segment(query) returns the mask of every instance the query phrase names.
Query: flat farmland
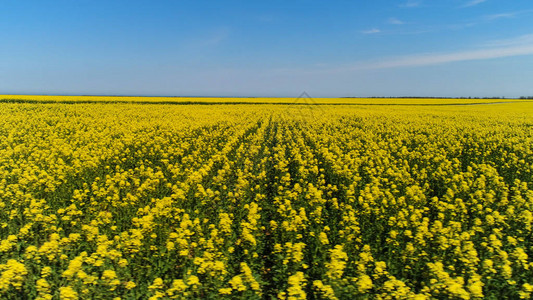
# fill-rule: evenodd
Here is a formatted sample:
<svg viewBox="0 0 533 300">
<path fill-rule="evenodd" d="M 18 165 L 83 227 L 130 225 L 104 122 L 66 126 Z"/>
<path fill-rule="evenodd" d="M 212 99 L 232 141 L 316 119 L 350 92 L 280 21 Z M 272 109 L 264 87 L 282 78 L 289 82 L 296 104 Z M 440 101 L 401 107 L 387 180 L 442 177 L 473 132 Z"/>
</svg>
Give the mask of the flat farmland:
<svg viewBox="0 0 533 300">
<path fill-rule="evenodd" d="M 0 298 L 8 299 L 197 299 L 236 298 L 259 299 L 375 299 L 427 298 L 474 299 L 530 298 L 533 288 L 533 102 L 497 99 L 351 99 L 201 98 L 186 99 L 179 105 L 169 105 L 178 98 L 99 98 L 35 96 L 18 97 L 3 95 L 0 104 Z"/>
</svg>

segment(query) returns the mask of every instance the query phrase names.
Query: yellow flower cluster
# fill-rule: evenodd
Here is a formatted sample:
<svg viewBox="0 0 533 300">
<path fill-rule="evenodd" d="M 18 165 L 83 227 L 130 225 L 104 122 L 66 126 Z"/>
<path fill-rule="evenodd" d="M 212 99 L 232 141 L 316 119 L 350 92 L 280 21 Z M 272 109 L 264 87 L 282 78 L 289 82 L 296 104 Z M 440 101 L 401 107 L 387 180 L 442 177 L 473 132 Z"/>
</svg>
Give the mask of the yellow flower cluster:
<svg viewBox="0 0 533 300">
<path fill-rule="evenodd" d="M 23 97 L 0 105 L 0 299 L 190 299 L 228 297 L 234 298 L 327 299 L 431 299 L 532 298 L 533 291 L 533 106 L 530 102 L 484 105 L 417 105 L 430 104 L 427 100 L 401 100 L 399 105 L 353 105 L 340 105 L 354 100 L 317 106 L 273 104 L 162 105 L 154 97 L 143 104 L 128 103 L 132 100 L 85 99 L 79 101 L 39 99 L 36 104 Z M 381 104 L 364 99 L 362 104 Z"/>
<path fill-rule="evenodd" d="M 428 105 L 426 104 L 441 105 L 448 104 L 448 105 L 485 103 L 518 102 L 517 100 L 509 99 L 453 99 L 419 98 L 415 99 L 397 98 L 378 99 L 372 98 L 319 98 L 307 99 L 303 98 L 296 102 L 294 98 L 263 98 L 259 97 L 247 98 L 233 98 L 229 97 L 225 98 L 205 97 L 149 97 L 127 96 L 66 96 L 32 95 L 0 95 L 0 102 L 15 103 L 63 103 L 72 104 L 95 103 L 140 103 L 163 104 L 223 104 L 227 103 L 234 104 L 301 104 L 358 104 L 369 105 L 383 104 L 388 105 L 407 104 Z M 301 110 L 308 110 L 307 107 Z"/>
<path fill-rule="evenodd" d="M 21 289 L 25 279 L 25 277 L 28 273 L 28 272 L 24 264 L 10 258 L 5 264 L 0 264 L 0 270 L 1 274 L 0 281 L 0 291 L 6 292 L 12 287 L 16 289 Z"/>
</svg>

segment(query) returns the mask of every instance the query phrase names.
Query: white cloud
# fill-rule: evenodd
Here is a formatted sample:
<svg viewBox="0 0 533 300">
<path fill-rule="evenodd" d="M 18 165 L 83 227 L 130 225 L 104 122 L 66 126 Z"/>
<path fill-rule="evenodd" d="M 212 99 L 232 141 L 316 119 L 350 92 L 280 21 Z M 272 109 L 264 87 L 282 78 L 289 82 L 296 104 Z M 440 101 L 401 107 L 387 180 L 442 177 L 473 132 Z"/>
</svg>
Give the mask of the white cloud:
<svg viewBox="0 0 533 300">
<path fill-rule="evenodd" d="M 475 6 L 482 3 L 488 1 L 486 0 L 472 0 L 468 2 L 461 6 L 464 7 L 468 7 Z"/>
<path fill-rule="evenodd" d="M 465 23 L 450 24 L 446 25 L 446 29 L 457 30 L 464 29 L 470 27 L 481 25 L 496 21 L 502 19 L 518 18 L 519 17 L 533 12 L 533 10 L 524 10 L 520 11 L 511 12 L 486 15 L 475 19 L 471 22 Z"/>
<path fill-rule="evenodd" d="M 492 21 L 500 19 L 514 18 L 522 16 L 527 14 L 531 14 L 533 11 L 532 9 L 529 9 L 525 10 L 511 12 L 503 13 L 488 15 L 484 16 L 484 19 L 488 21 Z"/>
<path fill-rule="evenodd" d="M 380 33 L 381 31 L 380 29 L 376 28 L 371 28 L 373 29 L 365 30 L 361 31 L 361 33 L 366 34 L 373 34 Z"/>
<path fill-rule="evenodd" d="M 467 23 L 451 24 L 447 25 L 446 28 L 452 30 L 460 30 L 471 27 L 476 26 L 480 24 L 480 22 L 469 22 L 471 23 Z"/>
<path fill-rule="evenodd" d="M 389 18 L 388 21 L 389 24 L 397 25 L 401 25 L 406 23 L 396 18 Z"/>
<path fill-rule="evenodd" d="M 525 40 L 531 39 L 530 43 L 524 43 L 517 45 L 502 47 L 491 47 L 483 49 L 459 51 L 457 52 L 421 54 L 388 59 L 377 62 L 369 62 L 357 64 L 350 68 L 352 70 L 363 70 L 384 69 L 406 67 L 414 67 L 436 65 L 454 62 L 480 60 L 527 55 L 533 55 L 533 35 L 532 35 L 522 39 Z"/>
<path fill-rule="evenodd" d="M 516 13 L 499 13 L 501 14 L 497 14 L 489 15 L 485 16 L 485 19 L 491 21 L 504 18 L 512 18 L 516 16 Z"/>
<path fill-rule="evenodd" d="M 507 39 L 503 39 L 490 41 L 484 44 L 485 47 L 506 47 L 522 45 L 533 45 L 533 33 L 531 34 L 522 35 L 517 37 Z"/>
<path fill-rule="evenodd" d="M 409 8 L 416 7 L 420 6 L 420 5 L 422 1 L 414 0 L 407 0 L 406 2 L 399 5 L 399 7 Z"/>
</svg>

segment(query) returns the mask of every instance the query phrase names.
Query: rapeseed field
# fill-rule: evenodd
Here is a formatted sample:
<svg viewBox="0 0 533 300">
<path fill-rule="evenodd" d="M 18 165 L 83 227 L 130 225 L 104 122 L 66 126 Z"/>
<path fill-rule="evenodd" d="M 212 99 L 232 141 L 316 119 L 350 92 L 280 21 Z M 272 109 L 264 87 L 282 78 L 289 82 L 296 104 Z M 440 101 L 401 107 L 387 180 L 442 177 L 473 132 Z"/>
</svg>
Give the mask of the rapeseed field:
<svg viewBox="0 0 533 300">
<path fill-rule="evenodd" d="M 381 106 L 333 105 L 307 106 L 255 104 L 223 105 L 174 105 L 115 103 L 0 103 L 0 299 L 364 299 L 475 299 L 530 298 L 533 292 L 533 102 L 516 102 L 501 104 L 453 106 Z"/>
<path fill-rule="evenodd" d="M 429 98 L 311 98 L 305 93 L 306 97 L 292 98 L 241 97 L 151 97 L 129 96 L 77 96 L 37 95 L 0 95 L 0 102 L 15 103 L 76 103 L 80 104 L 85 103 L 138 103 L 161 104 L 300 104 L 312 105 L 315 104 L 332 104 L 336 105 L 345 104 L 374 105 L 457 105 L 487 103 L 503 103 L 524 102 L 523 100 L 511 99 L 485 99 Z"/>
</svg>

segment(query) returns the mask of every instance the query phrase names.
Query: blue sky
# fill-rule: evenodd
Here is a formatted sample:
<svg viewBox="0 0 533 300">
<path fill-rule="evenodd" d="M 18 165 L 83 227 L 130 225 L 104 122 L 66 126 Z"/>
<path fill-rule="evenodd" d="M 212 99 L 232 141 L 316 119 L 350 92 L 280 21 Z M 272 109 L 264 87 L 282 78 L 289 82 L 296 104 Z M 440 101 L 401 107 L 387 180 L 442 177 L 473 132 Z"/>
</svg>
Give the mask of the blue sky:
<svg viewBox="0 0 533 300">
<path fill-rule="evenodd" d="M 56 94 L 218 96 L 297 96 L 304 90 L 314 97 L 371 96 L 499 96 L 514 97 L 533 94 L 533 17 L 533 2 L 529 0 L 486 0 L 314 1 L 308 0 L 228 1 L 95 1 L 42 1 L 2 0 L 0 4 L 0 94 Z"/>
</svg>

